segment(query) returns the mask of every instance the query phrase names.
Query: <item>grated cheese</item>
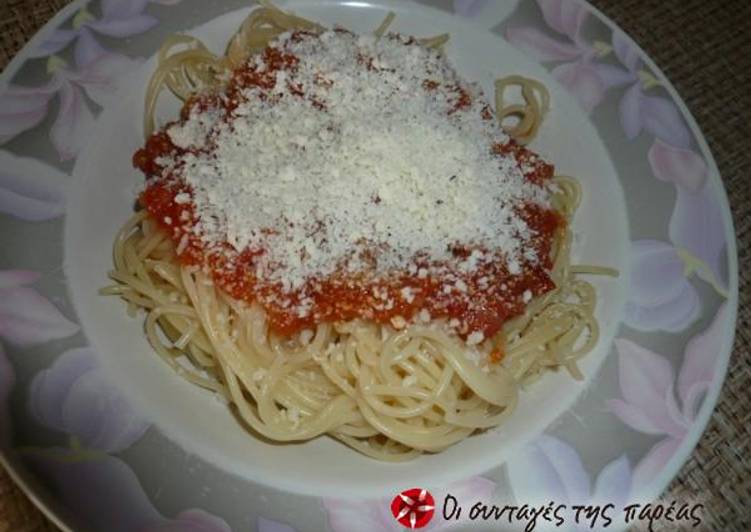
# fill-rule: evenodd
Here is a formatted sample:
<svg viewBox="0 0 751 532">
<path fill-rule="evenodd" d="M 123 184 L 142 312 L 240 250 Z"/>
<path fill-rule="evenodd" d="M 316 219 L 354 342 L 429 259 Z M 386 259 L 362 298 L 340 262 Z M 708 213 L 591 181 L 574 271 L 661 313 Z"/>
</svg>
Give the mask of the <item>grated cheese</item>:
<svg viewBox="0 0 751 532">
<path fill-rule="evenodd" d="M 475 249 L 466 258 L 456 258 L 451 251 L 454 243 L 501 252 L 511 275 L 520 274 L 523 262 L 536 260 L 531 242 L 535 235 L 518 213 L 518 207 L 528 202 L 549 205 L 549 189 L 527 182 L 514 157 L 498 155 L 490 149 L 509 140 L 495 121 L 484 116 L 487 106 L 480 89 L 461 80 L 445 56 L 421 46 L 405 44 L 403 38 L 393 35 L 379 39 L 328 30 L 315 39 L 297 39 L 285 33 L 270 46 L 298 58 L 294 67 L 273 72 L 274 89 L 244 88 L 228 116 L 218 109 L 193 109 L 187 118 L 166 128 L 171 141 L 185 152 L 162 160 L 164 179 L 176 179 L 189 186 L 190 193 L 182 192 L 175 197 L 176 204 L 192 203 L 194 217 L 180 216 L 205 245 L 221 250 L 228 242 L 237 254 L 247 249 L 263 250 L 254 260 L 255 276 L 267 282 L 278 282 L 285 294 L 295 293 L 294 306 L 298 318 L 309 316 L 314 301 L 299 292 L 309 280 L 329 275 L 341 269 L 352 272 L 367 270 L 377 274 L 404 269 L 421 280 L 435 272 L 415 263 L 417 256 L 455 265 L 458 271 L 469 273 L 498 256 Z M 456 278 L 442 286 L 443 293 L 467 293 L 468 285 Z M 456 113 L 457 87 L 471 96 L 468 107 Z M 380 309 L 394 308 L 388 293 L 373 291 Z M 262 55 L 249 58 L 249 66 L 259 73 L 268 69 Z M 402 288 L 399 296 L 409 304 L 417 297 L 412 288 Z M 475 331 L 466 338 L 470 344 L 480 343 L 482 334 Z M 399 315 L 390 321 L 398 330 L 407 324 Z M 186 233 L 176 249 L 179 255 L 188 245 Z"/>
<path fill-rule="evenodd" d="M 470 345 L 475 345 L 480 344 L 484 340 L 484 336 L 482 332 L 477 331 L 473 331 L 467 338 L 467 344 Z"/>
</svg>

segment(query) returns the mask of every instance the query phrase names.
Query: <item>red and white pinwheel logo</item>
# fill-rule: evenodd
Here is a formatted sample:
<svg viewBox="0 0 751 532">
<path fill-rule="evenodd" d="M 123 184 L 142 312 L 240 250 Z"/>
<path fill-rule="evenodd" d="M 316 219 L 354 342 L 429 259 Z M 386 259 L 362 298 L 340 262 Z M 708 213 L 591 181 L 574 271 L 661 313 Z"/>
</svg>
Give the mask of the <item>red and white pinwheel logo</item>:
<svg viewBox="0 0 751 532">
<path fill-rule="evenodd" d="M 426 489 L 415 488 L 406 490 L 396 496 L 391 503 L 391 510 L 393 515 L 398 522 L 404 526 L 413 529 L 421 528 L 427 525 L 433 517 L 435 510 L 434 498 Z"/>
</svg>

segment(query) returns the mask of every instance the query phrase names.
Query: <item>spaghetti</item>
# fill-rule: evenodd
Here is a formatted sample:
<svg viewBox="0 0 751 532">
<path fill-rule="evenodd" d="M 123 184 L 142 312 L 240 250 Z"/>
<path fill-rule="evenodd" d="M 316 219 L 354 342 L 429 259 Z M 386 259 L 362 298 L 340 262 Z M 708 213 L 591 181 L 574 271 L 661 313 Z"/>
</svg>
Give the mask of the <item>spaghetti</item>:
<svg viewBox="0 0 751 532">
<path fill-rule="evenodd" d="M 195 248 L 199 244 L 167 229 L 156 205 L 168 201 L 158 194 L 142 195 L 143 208 L 127 221 L 115 239 L 113 280 L 117 283 L 101 293 L 123 297 L 131 314 L 146 309 L 145 331 L 149 341 L 161 358 L 186 380 L 222 396 L 249 430 L 273 441 L 306 441 L 326 433 L 369 457 L 391 461 L 407 460 L 425 452 L 439 452 L 476 432 L 500 425 L 514 411 L 520 387 L 557 368 L 566 368 L 574 378 L 582 378 L 576 364 L 598 341 L 598 325 L 594 315 L 596 296 L 593 286 L 575 276 L 586 273 L 611 274 L 611 269 L 570 265 L 570 223 L 582 195 L 576 180 L 558 175 L 543 184 L 551 190 L 550 209 L 559 219 L 535 245 L 548 255 L 540 259 L 547 282 L 523 291 L 522 303 L 506 310 L 507 319 L 483 322 L 482 334 L 458 327 L 439 290 L 432 294 L 424 283 L 425 298 L 391 312 L 374 313 L 362 306 L 343 314 L 341 301 L 314 301 L 326 319 L 280 320 L 258 294 L 242 292 L 217 275 L 217 259 Z M 185 102 L 195 101 L 196 94 L 217 94 L 226 88 L 248 59 L 269 49 L 270 43 L 289 32 L 303 40 L 324 33 L 323 27 L 265 4 L 252 12 L 231 40 L 224 56 L 218 58 L 192 37 L 174 36 L 164 43 L 146 95 L 145 133 L 154 130 L 154 110 L 160 92 L 165 86 Z M 536 157 L 522 146 L 534 137 L 549 105 L 547 89 L 538 82 L 515 76 L 496 82 L 496 117 L 501 122 L 516 116 L 515 125 L 503 124 L 516 142 L 498 148 L 499 153 L 510 153 L 520 165 L 535 166 Z M 505 105 L 504 92 L 511 84 L 519 87 L 525 103 Z M 413 46 L 439 48 L 448 36 L 422 40 Z M 376 39 L 385 39 L 392 15 L 375 32 Z M 142 169 L 154 166 L 154 158 L 140 161 Z M 518 278 L 502 267 L 509 282 Z M 170 211 L 167 220 L 184 214 Z"/>
</svg>

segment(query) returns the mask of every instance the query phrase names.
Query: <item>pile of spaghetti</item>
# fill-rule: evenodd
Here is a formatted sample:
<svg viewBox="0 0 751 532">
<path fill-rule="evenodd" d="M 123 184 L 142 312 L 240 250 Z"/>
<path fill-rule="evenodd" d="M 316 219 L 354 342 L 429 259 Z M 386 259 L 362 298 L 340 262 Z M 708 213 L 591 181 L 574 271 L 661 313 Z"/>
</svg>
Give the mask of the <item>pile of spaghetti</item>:
<svg viewBox="0 0 751 532">
<path fill-rule="evenodd" d="M 441 450 L 481 430 L 497 426 L 513 412 L 521 386 L 562 367 L 580 379 L 576 363 L 598 340 L 594 288 L 574 273 L 605 273 L 602 269 L 569 265 L 570 223 L 581 195 L 576 180 L 554 175 L 553 167 L 523 145 L 533 138 L 548 107 L 548 92 L 537 82 L 514 76 L 496 82 L 495 114 L 479 88 L 461 79 L 441 51 L 447 35 L 422 40 L 387 32 L 391 14 L 373 34 L 359 36 L 340 28 L 330 30 L 266 4 L 254 10 L 231 40 L 224 56 L 215 56 L 193 37 L 175 36 L 164 43 L 146 97 L 146 145 L 134 155 L 134 163 L 146 176 L 137 213 L 123 226 L 114 243 L 114 285 L 102 291 L 126 299 L 132 313 L 146 309 L 145 331 L 156 352 L 182 376 L 224 398 L 249 431 L 274 441 L 304 441 L 326 434 L 369 456 L 394 461 Z M 184 101 L 180 118 L 154 130 L 154 110 L 164 87 Z M 519 94 L 515 104 L 505 104 L 504 97 L 511 86 Z"/>
</svg>

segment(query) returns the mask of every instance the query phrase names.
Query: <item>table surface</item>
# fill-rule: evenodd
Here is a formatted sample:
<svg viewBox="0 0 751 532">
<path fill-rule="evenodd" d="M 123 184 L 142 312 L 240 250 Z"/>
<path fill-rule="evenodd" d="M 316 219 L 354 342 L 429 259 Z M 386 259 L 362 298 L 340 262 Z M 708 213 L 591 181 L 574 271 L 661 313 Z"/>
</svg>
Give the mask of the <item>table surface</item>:
<svg viewBox="0 0 751 532">
<path fill-rule="evenodd" d="M 698 122 L 714 154 L 730 200 L 738 240 L 740 281 L 740 302 L 736 338 L 727 380 L 707 429 L 694 452 L 663 496 L 663 500 L 697 500 L 705 504 L 705 513 L 701 528 L 705 530 L 751 530 L 751 410 L 751 300 L 751 271 L 746 269 L 751 251 L 751 58 L 751 0 L 590 0 L 641 45 L 674 84 Z M 4 67 L 37 30 L 71 0 L 2 0 L 0 7 L 0 69 Z M 57 531 L 20 491 L 0 467 L 0 531 Z"/>
</svg>

